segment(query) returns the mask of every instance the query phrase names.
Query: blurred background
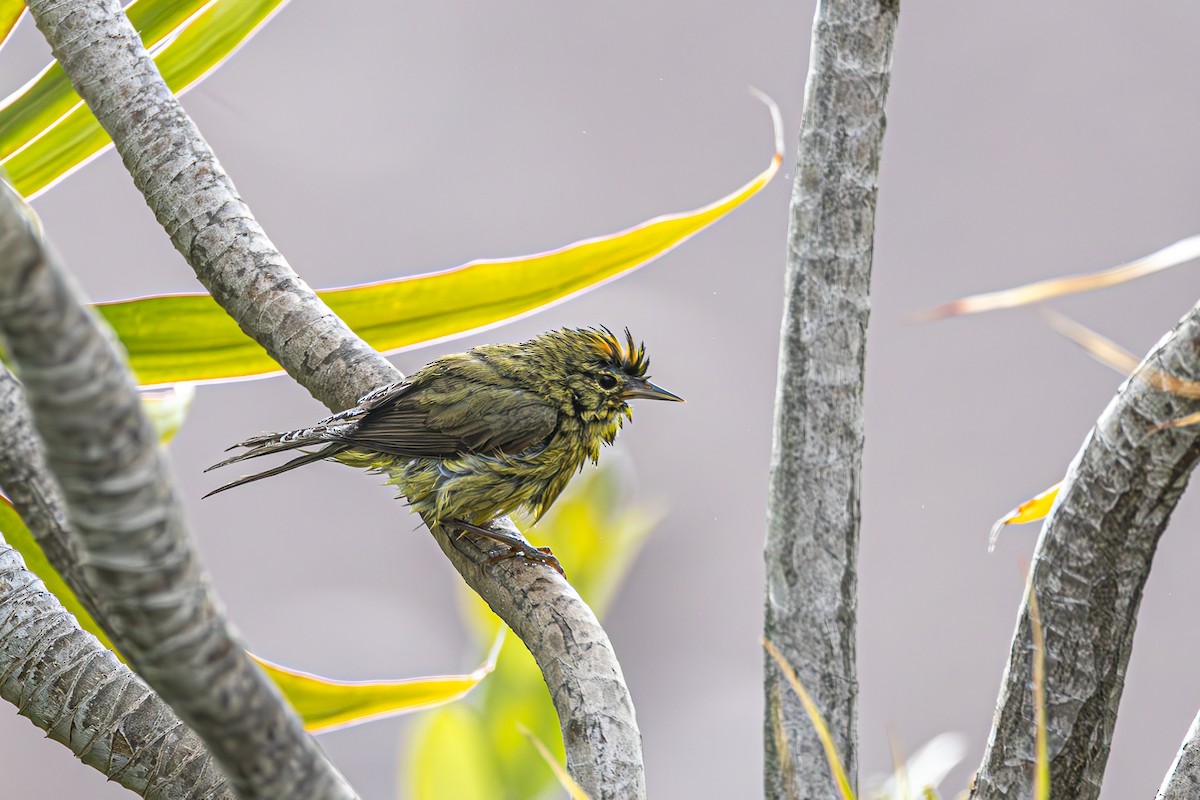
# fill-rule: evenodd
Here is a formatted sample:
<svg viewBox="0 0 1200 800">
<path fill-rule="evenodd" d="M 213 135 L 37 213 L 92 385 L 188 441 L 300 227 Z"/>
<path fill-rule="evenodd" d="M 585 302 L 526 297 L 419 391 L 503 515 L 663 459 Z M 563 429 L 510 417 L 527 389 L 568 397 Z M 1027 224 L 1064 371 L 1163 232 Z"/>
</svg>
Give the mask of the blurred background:
<svg viewBox="0 0 1200 800">
<path fill-rule="evenodd" d="M 484 334 L 395 357 L 402 371 L 483 341 L 518 340 L 557 325 L 626 325 L 649 346 L 655 379 L 688 399 L 687 406 L 643 405 L 615 447 L 634 467 L 637 499 L 667 509 L 606 620 L 638 707 L 651 797 L 744 797 L 761 794 L 761 555 L 791 170 L 808 55 L 813 3 L 605 3 L 296 0 L 184 102 L 274 241 L 315 288 L 350 284 L 449 267 L 474 258 L 525 255 L 710 202 L 765 168 L 771 148 L 768 114 L 745 90 L 757 85 L 783 106 L 788 150 L 783 175 L 728 219 L 639 272 L 538 315 Z M 990 4 L 925 0 L 902 7 L 882 164 L 869 341 L 859 637 L 861 766 L 864 774 L 890 770 L 888 731 L 908 753 L 941 731 L 962 731 L 970 754 L 942 787 L 948 796 L 964 786 L 983 751 L 1036 528 L 1012 528 L 989 557 L 986 532 L 998 515 L 1057 480 L 1121 380 L 1048 330 L 1029 309 L 912 326 L 907 314 L 960 295 L 1120 263 L 1200 231 L 1198 5 L 1089 2 Z M 397 516 L 390 490 L 354 470 L 323 464 L 200 502 L 225 477 L 202 474 L 228 444 L 259 432 L 304 426 L 326 412 L 298 386 L 278 378 L 203 388 L 171 451 L 199 542 L 218 589 L 250 647 L 274 661 L 343 679 L 465 672 L 482 656 L 457 620 L 457 577 L 428 535 Z M 1162 542 L 1144 599 L 1103 798 L 1148 796 L 1157 788 L 1200 702 L 1194 610 L 1200 606 L 1200 501 L 1187 495 Z M 95 301 L 199 288 L 110 152 L 35 202 L 50 236 Z M 1055 307 L 1143 354 L 1200 295 L 1200 273 L 1193 266 L 1107 292 L 1057 301 Z M 5 789 L 11 796 L 126 797 L 6 707 L 0 710 Z M 396 718 L 322 736 L 321 743 L 365 798 L 398 797 L 398 757 L 413 720 Z M 3 93 L 18 87 L 50 57 L 28 20 L 4 52 Z"/>
</svg>

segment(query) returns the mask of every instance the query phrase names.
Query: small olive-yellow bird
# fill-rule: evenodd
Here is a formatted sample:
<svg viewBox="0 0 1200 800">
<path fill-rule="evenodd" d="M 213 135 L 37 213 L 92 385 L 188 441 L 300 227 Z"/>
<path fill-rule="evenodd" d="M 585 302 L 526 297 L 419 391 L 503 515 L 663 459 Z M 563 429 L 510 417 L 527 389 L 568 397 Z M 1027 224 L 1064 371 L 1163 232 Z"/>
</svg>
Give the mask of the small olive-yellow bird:
<svg viewBox="0 0 1200 800">
<path fill-rule="evenodd" d="M 405 380 L 381 387 L 362 397 L 358 405 L 307 428 L 253 437 L 233 446 L 248 449 L 208 469 L 285 451 L 317 447 L 275 468 L 241 478 L 212 491 L 210 495 L 327 458 L 386 475 L 415 510 L 433 524 L 453 525 L 508 544 L 515 554 L 558 566 L 552 555 L 519 539 L 480 526 L 497 517 L 522 509 L 539 519 L 587 460 L 597 462 L 601 444 L 612 444 L 625 419 L 633 419 L 628 401 L 639 398 L 676 401 L 683 399 L 649 382 L 644 344 L 636 344 L 626 328 L 624 343 L 606 328 L 555 330 L 518 344 L 491 344 L 436 359 Z"/>
</svg>

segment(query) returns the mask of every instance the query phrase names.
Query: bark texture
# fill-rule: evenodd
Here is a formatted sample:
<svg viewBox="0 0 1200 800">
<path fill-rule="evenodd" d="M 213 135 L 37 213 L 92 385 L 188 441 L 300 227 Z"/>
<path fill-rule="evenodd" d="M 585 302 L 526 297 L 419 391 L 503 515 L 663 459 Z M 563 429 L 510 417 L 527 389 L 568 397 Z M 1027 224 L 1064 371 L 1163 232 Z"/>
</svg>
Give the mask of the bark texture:
<svg viewBox="0 0 1200 800">
<path fill-rule="evenodd" d="M 823 0 L 817 7 L 791 205 L 785 295 L 768 506 L 764 633 L 793 667 L 823 713 L 852 781 L 857 769 L 856 568 L 860 518 L 860 472 L 863 437 L 862 399 L 878 169 L 885 124 L 884 111 L 899 4 L 885 0 Z M 837 796 L 820 743 L 805 712 L 773 661 L 765 657 L 765 796 L 769 798 L 825 798 Z"/>
<path fill-rule="evenodd" d="M 165 456 L 138 400 L 129 372 L 106 331 L 87 307 L 55 257 L 47 252 L 11 188 L 0 190 L 0 335 L 23 383 L 36 428 L 45 447 L 46 462 L 62 493 L 71 533 L 76 539 L 84 581 L 92 590 L 99 617 L 111 639 L 144 678 L 204 740 L 242 798 L 353 798 L 353 791 L 327 761 L 265 675 L 252 664 L 230 630 L 192 548 Z"/>
<path fill-rule="evenodd" d="M 346 327 L 293 271 L 262 230 L 196 128 L 168 90 L 115 0 L 30 0 L 31 12 L 72 82 L 112 138 L 133 179 L 174 244 L 218 302 L 296 380 L 333 411 L 348 408 L 370 390 L 401 378 L 396 369 Z M 544 671 L 557 709 L 573 776 L 594 799 L 645 797 L 641 741 L 628 691 L 607 635 L 567 582 L 544 568 L 513 559 L 493 564 L 483 563 L 498 550 L 493 544 L 434 530 L 434 535 L 464 578 L 525 642 Z"/>
<path fill-rule="evenodd" d="M 36 576 L 27 570 L 19 554 L 0 539 L 0 695 L 53 739 L 67 746 L 85 763 L 140 795 L 158 800 L 232 800 L 234 793 L 202 742 L 154 692 L 91 635 L 80 630 L 74 620 Z"/>
<path fill-rule="evenodd" d="M 1135 375 L 1120 389 L 1096 423 L 1070 467 L 1055 506 L 1039 537 L 1030 572 L 1045 633 L 1046 708 L 1052 796 L 1087 800 L 1097 799 L 1109 753 L 1143 589 L 1159 539 L 1200 455 L 1200 425 L 1156 432 L 1156 424 L 1196 411 L 1198 404 L 1153 388 Z M 1030 622 L 1027 604 L 1022 602 L 991 735 L 970 797 L 983 799 L 1031 796 L 1034 752 Z M 1154 349 L 1138 369 L 1194 381 L 1200 379 L 1200 311 L 1193 309 Z"/>
<path fill-rule="evenodd" d="M 0 619 L 7 620 L 8 628 L 0 630 L 0 694 L 57 741 L 67 745 L 85 763 L 143 796 L 175 800 L 234 797 L 227 781 L 198 737 L 125 665 L 87 633 L 78 630 L 72 617 L 0 539 Z M 67 532 L 67 520 L 57 486 L 49 475 L 20 385 L 5 368 L 0 371 L 0 485 L 59 574 L 65 576 L 93 618 L 98 614 L 93 593 L 83 580 L 77 549 Z"/>
<path fill-rule="evenodd" d="M 1166 776 L 1155 800 L 1194 800 L 1200 796 L 1200 713 L 1198 713 L 1191 726 L 1172 765 Z"/>
</svg>

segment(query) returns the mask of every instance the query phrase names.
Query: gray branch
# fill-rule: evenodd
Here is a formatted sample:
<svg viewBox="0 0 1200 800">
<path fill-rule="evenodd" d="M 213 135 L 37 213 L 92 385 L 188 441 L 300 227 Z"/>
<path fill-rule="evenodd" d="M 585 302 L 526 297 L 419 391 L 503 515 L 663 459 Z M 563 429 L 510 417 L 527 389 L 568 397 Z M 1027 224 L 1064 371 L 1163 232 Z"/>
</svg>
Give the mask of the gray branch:
<svg viewBox="0 0 1200 800">
<path fill-rule="evenodd" d="M 170 800 L 233 800 L 225 778 L 198 737 L 177 718 L 170 708 L 110 651 L 89 634 L 80 630 L 72 617 L 34 574 L 27 571 L 19 554 L 0 538 L 0 695 L 53 739 L 69 747 L 83 762 L 142 796 Z"/>
<path fill-rule="evenodd" d="M 17 197 L 7 185 L 0 194 L 0 335 L 22 381 L 50 471 L 61 491 L 72 536 L 76 539 L 83 575 L 101 619 L 114 642 L 142 676 L 204 740 L 240 796 L 258 798 L 352 798 L 355 794 L 326 760 L 273 685 L 251 661 L 233 635 L 193 551 L 165 456 L 138 399 L 128 369 L 106 330 L 89 309 L 55 257 L 45 249 Z"/>
<path fill-rule="evenodd" d="M 1044 525 L 1035 550 L 1030 576 L 1037 597 L 1045 635 L 1046 707 L 1052 797 L 1097 799 L 1109 753 L 1143 589 L 1159 540 L 1200 456 L 1200 425 L 1153 433 L 1156 424 L 1196 411 L 1195 403 L 1158 390 L 1136 376 L 1125 383 L 1100 417 L 1070 467 L 1051 516 Z M 993 727 L 971 798 L 1031 797 L 1034 754 L 1030 622 L 1027 606 L 1023 602 L 999 696 Z M 1200 378 L 1200 310 L 1193 309 L 1155 348 L 1139 368 L 1194 381 Z"/>
<path fill-rule="evenodd" d="M 30 0 L 30 10 L 72 83 L 109 134 L 135 182 L 163 227 L 216 300 L 287 372 L 333 411 L 349 407 L 370 390 L 401 377 L 393 367 L 347 328 L 296 275 L 259 226 L 199 132 L 166 87 L 115 0 Z M 463 577 L 525 642 L 542 668 L 557 708 L 572 774 L 593 798 L 637 798 L 645 795 L 640 737 L 630 697 L 609 640 L 595 617 L 566 582 L 543 567 L 527 565 L 517 558 L 487 565 L 494 545 L 434 530 L 435 537 Z"/>
<path fill-rule="evenodd" d="M 1200 714 L 1198 712 L 1157 795 L 1156 800 L 1192 800 L 1200 796 Z"/>
<path fill-rule="evenodd" d="M 227 782 L 198 737 L 127 667 L 89 635 L 79 631 L 70 616 L 0 539 L 0 616 L 9 626 L 0 630 L 0 694 L 53 738 L 69 747 L 86 763 L 143 796 L 170 798 L 233 798 Z M 57 486 L 47 472 L 41 448 L 18 382 L 0 365 L 0 484 L 59 574 L 65 577 L 89 613 L 98 616 L 94 595 L 83 579 L 76 546 L 66 531 L 67 521 Z M 45 642 L 47 646 L 29 647 L 28 642 Z"/>
<path fill-rule="evenodd" d="M 795 670 L 823 713 L 852 780 L 857 770 L 856 569 L 860 519 L 860 474 L 863 433 L 862 398 L 878 170 L 898 4 L 889 0 L 822 0 L 816 12 L 792 198 L 765 554 L 767 580 L 764 631 Z M 806 714 L 771 658 L 765 658 L 765 796 L 769 798 L 824 798 L 836 796 L 822 747 Z"/>
</svg>

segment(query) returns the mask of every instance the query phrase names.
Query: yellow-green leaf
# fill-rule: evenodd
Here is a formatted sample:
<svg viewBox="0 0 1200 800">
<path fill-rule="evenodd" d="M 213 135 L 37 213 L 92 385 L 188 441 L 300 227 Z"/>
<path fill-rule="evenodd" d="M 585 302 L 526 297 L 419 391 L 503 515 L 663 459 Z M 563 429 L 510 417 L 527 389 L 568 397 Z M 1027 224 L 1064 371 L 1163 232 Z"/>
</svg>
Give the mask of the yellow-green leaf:
<svg viewBox="0 0 1200 800">
<path fill-rule="evenodd" d="M 9 544 L 22 556 L 27 568 L 41 579 L 48 589 L 77 620 L 81 628 L 95 636 L 106 648 L 117 652 L 103 631 L 83 607 L 76 596 L 60 575 L 54 570 L 30 531 L 8 499 L 0 495 L 0 531 Z"/>
<path fill-rule="evenodd" d="M 0 160 L 17 190 L 28 199 L 35 196 L 112 145 L 110 139 L 71 87 L 57 64 L 52 64 L 28 85 L 0 104 Z M 131 21 L 137 27 L 169 87 L 178 94 L 193 86 L 225 60 L 284 4 L 285 0 L 138 0 L 127 8 Z"/>
<path fill-rule="evenodd" d="M 417 800 L 493 800 L 505 796 L 502 780 L 497 771 L 496 757 L 489 748 L 485 723 L 478 711 L 460 704 L 440 709 L 422 719 L 413 737 L 414 746 L 409 752 L 402 778 L 408 785 L 407 796 Z"/>
<path fill-rule="evenodd" d="M 495 669 L 496 660 L 504 638 L 502 632 L 497 638 L 485 662 L 469 674 L 403 680 L 347 681 L 326 678 L 279 665 L 250 654 L 280 689 L 304 721 L 306 729 L 315 734 L 386 717 L 427 709 L 459 699 L 467 694 Z"/>
<path fill-rule="evenodd" d="M 24 0 L 0 0 L 0 48 L 6 42 L 24 13 L 26 6 Z"/>
<path fill-rule="evenodd" d="M 481 330 L 537 311 L 630 272 L 679 245 L 755 195 L 777 173 L 782 157 L 782 137 L 777 107 L 771 104 L 776 148 L 768 168 L 732 194 L 696 210 L 657 217 L 620 232 L 590 239 L 534 256 L 473 262 L 445 271 L 320 292 L 323 301 L 376 350 L 392 353 Z M 122 340 L 142 386 L 190 381 L 213 381 L 277 374 L 280 367 L 242 331 L 206 293 L 150 297 L 98 305 L 98 309 Z"/>
</svg>

